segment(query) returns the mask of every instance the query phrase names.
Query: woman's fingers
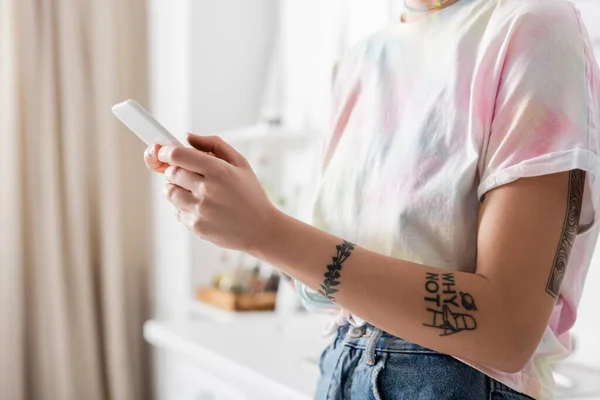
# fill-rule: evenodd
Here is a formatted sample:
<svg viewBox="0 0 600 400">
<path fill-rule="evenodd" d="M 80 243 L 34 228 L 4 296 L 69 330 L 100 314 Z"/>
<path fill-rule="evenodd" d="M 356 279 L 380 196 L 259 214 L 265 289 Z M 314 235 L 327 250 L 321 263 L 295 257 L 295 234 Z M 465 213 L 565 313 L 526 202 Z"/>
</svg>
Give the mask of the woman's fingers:
<svg viewBox="0 0 600 400">
<path fill-rule="evenodd" d="M 191 192 L 171 183 L 167 183 L 165 186 L 165 194 L 168 201 L 173 205 L 175 209 L 180 210 L 191 212 L 195 211 L 195 206 L 199 203 L 199 199 Z"/>
<path fill-rule="evenodd" d="M 235 166 L 244 168 L 248 166 L 246 158 L 231 146 L 218 136 L 202 136 L 189 133 L 187 136 L 188 143 L 195 148 L 203 152 L 212 153 L 217 157 Z"/>
<path fill-rule="evenodd" d="M 169 166 L 168 164 L 164 163 L 159 160 L 157 155 L 160 149 L 160 146 L 155 144 L 147 148 L 144 154 L 144 160 L 148 168 L 153 171 L 159 173 L 164 173 Z"/>
<path fill-rule="evenodd" d="M 191 212 L 185 210 L 181 210 L 177 209 L 175 212 L 176 217 L 182 224 L 193 232 L 193 227 L 195 223 L 197 220 L 196 216 Z"/>
<path fill-rule="evenodd" d="M 175 146 L 169 145 L 167 146 L 163 146 L 158 153 L 158 159 L 162 162 L 171 165 L 180 167 L 204 176 L 209 176 L 222 167 L 225 161 L 192 148 L 188 148 L 180 146 Z"/>
<path fill-rule="evenodd" d="M 165 170 L 165 175 L 166 179 L 171 183 L 187 190 L 193 192 L 197 191 L 201 185 L 203 178 L 202 176 L 198 174 L 187 170 L 180 167 L 171 166 Z"/>
</svg>

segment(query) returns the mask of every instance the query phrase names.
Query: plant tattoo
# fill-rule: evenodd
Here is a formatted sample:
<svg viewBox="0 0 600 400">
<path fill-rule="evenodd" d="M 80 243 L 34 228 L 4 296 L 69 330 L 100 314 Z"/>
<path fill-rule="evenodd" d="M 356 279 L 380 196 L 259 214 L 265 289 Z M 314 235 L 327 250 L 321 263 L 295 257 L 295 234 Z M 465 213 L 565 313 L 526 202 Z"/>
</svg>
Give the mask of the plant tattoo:
<svg viewBox="0 0 600 400">
<path fill-rule="evenodd" d="M 332 263 L 327 266 L 327 272 L 324 274 L 325 278 L 324 282 L 320 286 L 319 293 L 323 296 L 332 301 L 335 301 L 334 294 L 340 291 L 334 287 L 340 284 L 339 278 L 341 274 L 340 273 L 342 269 L 342 265 L 351 254 L 352 250 L 354 250 L 354 245 L 348 241 L 344 240 L 342 244 L 336 246 L 337 254 L 332 259 Z"/>
<path fill-rule="evenodd" d="M 457 294 L 454 273 L 439 274 L 427 272 L 425 282 L 426 297 L 424 298 L 427 303 L 427 309 L 431 318 L 431 322 L 422 324 L 425 326 L 435 328 L 440 330 L 440 336 L 449 336 L 463 331 L 474 330 L 478 327 L 475 318 L 469 313 L 478 310 L 474 299 L 471 294 L 463 292 Z M 457 298 L 460 296 L 460 304 Z"/>
<path fill-rule="evenodd" d="M 572 170 L 569 176 L 569 184 L 567 208 L 561 237 L 546 288 L 546 292 L 557 300 L 559 293 L 576 235 L 580 217 L 586 173 L 581 170 Z"/>
</svg>

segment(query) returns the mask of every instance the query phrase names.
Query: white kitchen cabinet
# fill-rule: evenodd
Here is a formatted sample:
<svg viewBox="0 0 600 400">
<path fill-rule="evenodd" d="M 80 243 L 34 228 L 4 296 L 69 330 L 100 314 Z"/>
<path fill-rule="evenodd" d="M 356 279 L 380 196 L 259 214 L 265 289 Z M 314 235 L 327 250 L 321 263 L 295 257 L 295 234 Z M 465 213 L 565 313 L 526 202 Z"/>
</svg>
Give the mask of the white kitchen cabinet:
<svg viewBox="0 0 600 400">
<path fill-rule="evenodd" d="M 228 387 L 227 383 L 220 381 L 213 376 L 200 369 L 182 357 L 179 367 L 179 375 L 176 382 L 178 391 L 176 398 L 182 400 L 244 400 L 247 398 L 241 393 L 225 389 Z"/>
<path fill-rule="evenodd" d="M 146 323 L 144 331 L 145 338 L 158 348 L 176 355 L 180 358 L 179 389 L 178 399 L 187 400 L 192 396 L 212 396 L 216 399 L 249 400 L 311 400 L 319 373 L 317 361 L 321 352 L 332 339 L 320 335 L 327 316 L 300 315 L 284 319 L 269 313 L 236 316 L 228 322 L 201 319 L 179 323 L 159 321 L 150 321 Z"/>
</svg>

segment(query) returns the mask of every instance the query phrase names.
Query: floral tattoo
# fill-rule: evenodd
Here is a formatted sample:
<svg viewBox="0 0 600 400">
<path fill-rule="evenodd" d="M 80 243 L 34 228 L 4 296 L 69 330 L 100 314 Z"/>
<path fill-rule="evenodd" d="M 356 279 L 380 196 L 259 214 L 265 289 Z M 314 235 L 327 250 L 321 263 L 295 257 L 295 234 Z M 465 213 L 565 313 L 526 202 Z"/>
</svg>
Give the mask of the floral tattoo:
<svg viewBox="0 0 600 400">
<path fill-rule="evenodd" d="M 341 275 L 342 265 L 351 254 L 352 250 L 354 250 L 354 244 L 344 240 L 342 244 L 336 246 L 337 254 L 332 259 L 332 263 L 327 266 L 327 272 L 324 274 L 325 278 L 324 282 L 320 286 L 319 293 L 330 301 L 335 301 L 335 295 L 339 290 L 334 288 L 342 283 L 339 280 Z"/>
</svg>

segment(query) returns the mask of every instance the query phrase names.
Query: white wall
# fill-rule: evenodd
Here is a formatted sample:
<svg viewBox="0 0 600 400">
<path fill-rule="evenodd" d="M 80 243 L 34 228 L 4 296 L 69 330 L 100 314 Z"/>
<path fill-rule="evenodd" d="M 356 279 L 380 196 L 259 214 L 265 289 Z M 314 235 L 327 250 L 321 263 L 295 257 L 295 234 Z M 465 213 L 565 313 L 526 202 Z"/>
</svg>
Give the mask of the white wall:
<svg viewBox="0 0 600 400">
<path fill-rule="evenodd" d="M 191 24 L 190 60 L 191 94 L 191 122 L 193 130 L 203 133 L 209 133 L 248 125 L 256 122 L 261 103 L 267 68 L 275 37 L 278 13 L 278 0 L 231 0 L 207 1 L 197 0 L 192 3 L 193 20 Z"/>
<path fill-rule="evenodd" d="M 222 0 L 218 1 L 198 0 L 179 0 L 175 1 L 149 0 L 150 87 L 150 111 L 174 134 L 182 140 L 186 132 L 211 133 L 256 122 L 261 101 L 266 70 L 277 21 L 277 0 Z M 154 182 L 154 253 L 155 259 L 154 318 L 176 322 L 187 320 L 189 313 L 188 305 L 193 295 L 193 276 L 200 270 L 205 277 L 212 274 L 202 268 L 202 250 L 209 245 L 201 242 L 176 221 L 162 194 L 164 179 L 156 175 Z M 155 369 L 157 399 L 180 399 L 181 389 L 178 385 L 178 376 L 185 367 L 177 356 L 163 352 L 156 352 Z M 195 260 L 194 253 L 200 254 Z"/>
<path fill-rule="evenodd" d="M 192 16 L 190 43 L 190 131 L 203 134 L 210 134 L 254 124 L 258 121 L 263 95 L 267 72 L 277 32 L 279 0 L 222 0 L 218 2 L 205 0 L 194 0 L 191 11 Z M 194 241 L 193 254 L 192 286 L 199 284 L 207 284 L 218 272 L 223 272 L 219 265 L 222 252 L 215 245 L 202 241 Z"/>
<path fill-rule="evenodd" d="M 190 18 L 191 0 L 166 1 L 162 0 L 150 0 L 149 5 L 150 105 L 148 105 L 150 112 L 172 132 L 177 135 L 189 128 L 189 60 Z M 182 319 L 182 307 L 188 295 L 186 282 L 189 272 L 190 253 L 188 232 L 172 217 L 172 213 L 162 194 L 164 180 L 159 176 L 155 176 L 153 181 L 154 251 L 154 295 L 152 299 L 154 303 L 154 317 L 164 320 Z M 157 399 L 168 399 L 177 390 L 177 358 L 165 352 L 153 352 L 155 393 Z"/>
</svg>

